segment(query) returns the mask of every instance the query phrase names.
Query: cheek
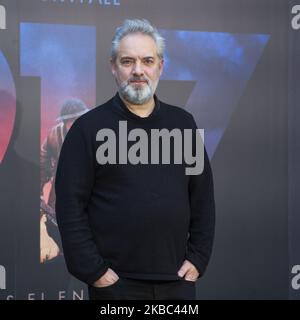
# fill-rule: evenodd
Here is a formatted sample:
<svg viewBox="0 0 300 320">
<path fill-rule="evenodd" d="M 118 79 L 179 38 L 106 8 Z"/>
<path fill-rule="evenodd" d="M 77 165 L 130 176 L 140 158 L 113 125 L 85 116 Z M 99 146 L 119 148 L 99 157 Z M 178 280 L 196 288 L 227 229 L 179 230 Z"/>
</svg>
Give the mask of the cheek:
<svg viewBox="0 0 300 320">
<path fill-rule="evenodd" d="M 116 76 L 118 80 L 122 82 L 126 80 L 128 80 L 128 79 L 130 76 L 130 70 L 129 72 L 126 68 L 126 70 L 118 70 L 120 71 L 116 73 Z"/>
<path fill-rule="evenodd" d="M 155 80 L 157 80 L 160 76 L 160 72 L 159 68 L 157 68 L 153 69 L 147 70 L 146 74 L 147 74 L 149 78 L 150 76 L 150 79 Z"/>
</svg>

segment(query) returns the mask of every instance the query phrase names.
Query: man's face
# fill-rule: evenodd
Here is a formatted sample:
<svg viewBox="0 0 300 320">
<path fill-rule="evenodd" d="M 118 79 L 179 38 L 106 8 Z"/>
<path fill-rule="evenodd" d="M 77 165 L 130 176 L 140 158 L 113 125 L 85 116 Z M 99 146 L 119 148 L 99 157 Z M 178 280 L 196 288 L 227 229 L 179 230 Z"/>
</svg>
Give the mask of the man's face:
<svg viewBox="0 0 300 320">
<path fill-rule="evenodd" d="M 138 33 L 125 36 L 120 42 L 119 48 L 116 61 L 111 61 L 112 72 L 116 80 L 120 93 L 125 100 L 133 104 L 140 105 L 146 103 L 152 98 L 158 84 L 159 79 L 163 69 L 163 61 L 158 57 L 156 43 L 150 36 Z"/>
</svg>

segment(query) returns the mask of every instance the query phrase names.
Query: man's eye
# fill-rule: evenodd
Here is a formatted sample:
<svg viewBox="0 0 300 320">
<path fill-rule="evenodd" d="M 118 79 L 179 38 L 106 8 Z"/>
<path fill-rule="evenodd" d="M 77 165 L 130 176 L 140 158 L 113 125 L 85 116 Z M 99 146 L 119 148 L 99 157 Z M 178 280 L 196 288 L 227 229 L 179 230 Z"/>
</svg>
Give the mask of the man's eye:
<svg viewBox="0 0 300 320">
<path fill-rule="evenodd" d="M 122 60 L 121 63 L 123 65 L 129 65 L 133 62 L 130 60 Z"/>
<path fill-rule="evenodd" d="M 151 59 L 147 59 L 143 61 L 145 62 L 144 63 L 148 65 L 153 64 L 154 61 Z"/>
</svg>

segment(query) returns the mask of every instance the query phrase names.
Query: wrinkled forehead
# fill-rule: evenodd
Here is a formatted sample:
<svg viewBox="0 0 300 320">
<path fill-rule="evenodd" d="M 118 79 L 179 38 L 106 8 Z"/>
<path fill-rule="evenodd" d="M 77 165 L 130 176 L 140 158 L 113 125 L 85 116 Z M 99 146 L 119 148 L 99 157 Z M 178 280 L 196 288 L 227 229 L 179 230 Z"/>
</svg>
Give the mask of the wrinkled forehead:
<svg viewBox="0 0 300 320">
<path fill-rule="evenodd" d="M 118 50 L 118 57 L 119 59 L 123 57 L 141 58 L 148 57 L 158 57 L 157 45 L 156 44 L 153 38 L 150 36 L 139 33 L 134 33 L 136 34 L 130 34 L 124 37 L 120 42 L 120 44 Z"/>
</svg>

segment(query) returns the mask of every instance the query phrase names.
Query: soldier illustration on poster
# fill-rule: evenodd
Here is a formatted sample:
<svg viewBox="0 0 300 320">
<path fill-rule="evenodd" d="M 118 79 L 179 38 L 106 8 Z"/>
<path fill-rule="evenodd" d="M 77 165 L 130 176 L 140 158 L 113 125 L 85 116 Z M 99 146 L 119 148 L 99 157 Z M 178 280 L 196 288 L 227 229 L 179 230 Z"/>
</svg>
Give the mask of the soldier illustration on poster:
<svg viewBox="0 0 300 320">
<path fill-rule="evenodd" d="M 83 101 L 73 98 L 65 100 L 61 108 L 60 116 L 56 119 L 58 123 L 52 127 L 42 144 L 40 154 L 41 194 L 40 223 L 40 262 L 44 263 L 50 260 L 58 258 L 63 254 L 57 227 L 55 209 L 55 190 L 54 186 L 57 163 L 61 147 L 68 131 L 77 118 L 89 110 L 86 106 Z"/>
</svg>

